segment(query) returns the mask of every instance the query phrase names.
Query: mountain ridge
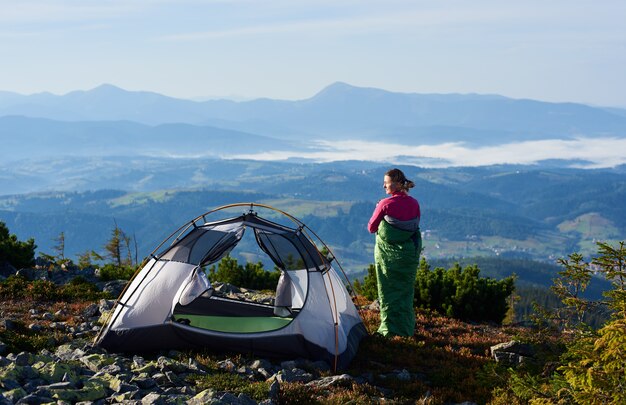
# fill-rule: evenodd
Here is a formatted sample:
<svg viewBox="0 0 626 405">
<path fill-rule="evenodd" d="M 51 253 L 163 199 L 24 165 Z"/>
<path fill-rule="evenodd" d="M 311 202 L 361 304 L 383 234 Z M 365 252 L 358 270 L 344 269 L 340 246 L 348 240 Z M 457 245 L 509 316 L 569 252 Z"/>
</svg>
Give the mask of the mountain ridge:
<svg viewBox="0 0 626 405">
<path fill-rule="evenodd" d="M 399 139 L 416 144 L 437 142 L 440 128 L 448 128 L 449 135 L 443 140 L 463 139 L 465 133 L 485 133 L 476 143 L 483 144 L 538 139 L 571 139 L 577 136 L 626 136 L 626 117 L 619 109 L 599 108 L 577 103 L 553 103 L 524 99 L 514 99 L 499 95 L 398 93 L 380 89 L 354 86 L 341 82 L 336 82 L 324 88 L 310 98 L 292 101 L 263 98 L 247 101 L 211 100 L 200 102 L 175 98 L 148 91 L 128 91 L 114 85 L 104 84 L 91 90 L 71 92 L 61 96 L 52 95 L 48 93 L 25 96 L 0 91 L 0 116 L 19 115 L 66 121 L 132 121 L 148 125 L 168 123 L 185 123 L 195 125 L 208 125 L 235 130 L 245 127 L 247 132 L 262 135 L 273 135 L 288 139 L 352 139 L 373 140 L 382 138 L 394 140 Z"/>
</svg>

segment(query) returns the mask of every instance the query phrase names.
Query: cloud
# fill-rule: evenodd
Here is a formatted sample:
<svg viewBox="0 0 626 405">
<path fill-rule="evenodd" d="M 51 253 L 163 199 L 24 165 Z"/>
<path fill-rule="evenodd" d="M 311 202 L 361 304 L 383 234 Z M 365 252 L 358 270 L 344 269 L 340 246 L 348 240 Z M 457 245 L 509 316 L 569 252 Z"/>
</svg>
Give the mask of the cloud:
<svg viewBox="0 0 626 405">
<path fill-rule="evenodd" d="M 613 167 L 622 164 L 626 164 L 626 138 L 579 138 L 572 140 L 546 140 L 512 143 L 495 146 L 472 148 L 460 143 L 447 143 L 435 145 L 411 146 L 376 142 L 354 141 L 321 141 L 315 144 L 316 150 L 307 153 L 287 151 L 276 151 L 254 154 L 242 154 L 224 157 L 229 158 L 263 160 L 284 160 L 294 158 L 300 158 L 320 162 L 327 162 L 343 160 L 366 160 L 396 163 L 403 163 L 409 159 L 419 162 L 425 167 L 474 166 L 501 164 L 534 164 L 541 161 L 556 159 L 586 161 L 591 162 L 584 167 L 591 168 Z"/>
</svg>

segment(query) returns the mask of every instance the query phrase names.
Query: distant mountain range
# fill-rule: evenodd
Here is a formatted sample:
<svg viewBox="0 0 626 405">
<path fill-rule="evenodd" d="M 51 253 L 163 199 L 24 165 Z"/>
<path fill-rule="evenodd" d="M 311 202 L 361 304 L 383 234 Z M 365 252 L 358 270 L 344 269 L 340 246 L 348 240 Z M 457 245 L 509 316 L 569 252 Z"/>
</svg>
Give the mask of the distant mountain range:
<svg viewBox="0 0 626 405">
<path fill-rule="evenodd" d="M 240 102 L 217 100 L 200 102 L 178 99 L 149 92 L 130 92 L 111 85 L 103 85 L 88 91 L 76 91 L 63 95 L 42 94 L 24 95 L 0 91 L 0 136 L 5 144 L 11 144 L 12 149 L 4 149 L 3 158 L 25 155 L 16 149 L 42 144 L 40 149 L 51 147 L 50 155 L 55 156 L 59 149 L 84 154 L 117 153 L 120 148 L 140 154 L 156 150 L 171 150 L 175 155 L 196 148 L 213 150 L 215 156 L 233 153 L 232 149 L 260 151 L 305 149 L 310 140 L 356 140 L 396 142 L 406 145 L 439 144 L 445 142 L 461 142 L 475 146 L 544 139 L 572 139 L 578 137 L 626 137 L 626 111 L 614 108 L 603 108 L 571 103 L 551 103 L 529 100 L 518 100 L 496 95 L 454 94 L 417 94 L 397 93 L 371 88 L 362 88 L 336 82 L 309 99 L 294 101 L 263 99 Z"/>
</svg>

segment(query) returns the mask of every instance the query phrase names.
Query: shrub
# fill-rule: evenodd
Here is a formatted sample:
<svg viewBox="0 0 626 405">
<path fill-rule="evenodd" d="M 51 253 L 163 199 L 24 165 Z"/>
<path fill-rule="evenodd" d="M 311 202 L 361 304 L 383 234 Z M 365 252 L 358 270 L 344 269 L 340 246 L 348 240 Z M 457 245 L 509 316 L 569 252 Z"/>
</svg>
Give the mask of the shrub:
<svg viewBox="0 0 626 405">
<path fill-rule="evenodd" d="M 431 271 L 427 262 L 423 259 L 416 276 L 414 303 L 417 308 L 433 310 L 451 317 L 467 321 L 502 323 L 508 311 L 508 298 L 514 290 L 514 277 L 508 277 L 502 280 L 497 280 L 490 278 L 483 278 L 479 276 L 480 270 L 477 265 L 462 267 L 458 264 L 447 270 L 440 268 Z"/>
<path fill-rule="evenodd" d="M 236 259 L 227 255 L 219 262 L 216 271 L 215 266 L 210 266 L 208 276 L 211 282 L 225 282 L 237 286 L 251 289 L 262 290 L 275 290 L 280 276 L 280 270 L 266 271 L 261 262 L 255 263 L 246 262 L 245 266 L 239 265 Z"/>
<path fill-rule="evenodd" d="M 121 280 L 130 280 L 136 272 L 136 267 L 132 266 L 120 266 L 113 264 L 106 264 L 100 269 L 99 276 L 102 281 Z"/>
<path fill-rule="evenodd" d="M 97 286 L 81 277 L 77 277 L 67 284 L 59 286 L 47 280 L 41 280 L 29 281 L 22 276 L 12 275 L 0 283 L 0 298 L 7 299 L 33 299 L 51 301 L 66 301 L 71 302 L 77 300 L 94 300 L 104 298 L 110 298 L 110 294 L 101 292 L 98 290 Z"/>
<path fill-rule="evenodd" d="M 25 242 L 19 241 L 16 235 L 10 234 L 9 230 L 4 222 L 0 222 L 0 263 L 7 262 L 19 269 L 30 266 L 34 263 L 34 259 L 36 246 L 33 238 L 29 239 Z"/>
<path fill-rule="evenodd" d="M 355 280 L 354 284 L 354 288 L 357 294 L 361 295 L 372 301 L 378 298 L 377 283 L 374 264 L 370 264 L 367 270 L 367 274 L 364 279 L 362 284 L 359 280 Z"/>
<path fill-rule="evenodd" d="M 626 404 L 626 353 L 624 349 L 626 342 L 626 253 L 625 242 L 619 242 L 619 246 L 614 247 L 604 243 L 598 243 L 598 256 L 590 263 L 582 261 L 582 256 L 575 254 L 570 255 L 568 260 L 559 261 L 566 268 L 559 273 L 561 277 L 555 281 L 554 291 L 558 294 L 569 316 L 548 320 L 561 323 L 561 327 L 555 329 L 568 332 L 560 336 L 560 341 L 565 343 L 565 349 L 555 365 L 546 363 L 544 369 L 537 372 L 522 369 L 512 372 L 509 382 L 509 389 L 496 393 L 498 397 L 514 397 L 530 403 Z M 604 294 L 607 299 L 605 303 L 612 312 L 611 319 L 603 327 L 596 331 L 584 324 L 582 316 L 592 304 L 578 298 L 578 293 L 583 291 L 594 273 L 601 274 L 611 283 L 613 288 Z"/>
<path fill-rule="evenodd" d="M 27 279 L 20 275 L 11 275 L 6 279 L 0 282 L 0 297 L 7 299 L 19 299 L 24 297 L 24 291 L 26 290 L 29 283 Z"/>
</svg>

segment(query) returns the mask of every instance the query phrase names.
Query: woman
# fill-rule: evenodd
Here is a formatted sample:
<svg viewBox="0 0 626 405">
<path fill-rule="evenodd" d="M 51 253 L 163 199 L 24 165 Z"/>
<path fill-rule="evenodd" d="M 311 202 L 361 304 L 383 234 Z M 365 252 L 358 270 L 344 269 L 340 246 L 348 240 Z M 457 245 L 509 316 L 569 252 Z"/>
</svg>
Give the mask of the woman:
<svg viewBox="0 0 626 405">
<path fill-rule="evenodd" d="M 413 306 L 414 286 L 421 248 L 421 234 L 419 229 L 420 207 L 416 199 L 408 195 L 409 188 L 414 187 L 414 183 L 406 178 L 403 172 L 398 169 L 392 169 L 385 173 L 383 187 L 390 196 L 379 201 L 368 223 L 369 232 L 376 233 L 375 262 L 381 318 L 381 322 L 378 332 L 384 336 L 412 336 L 414 331 L 415 319 Z"/>
</svg>

